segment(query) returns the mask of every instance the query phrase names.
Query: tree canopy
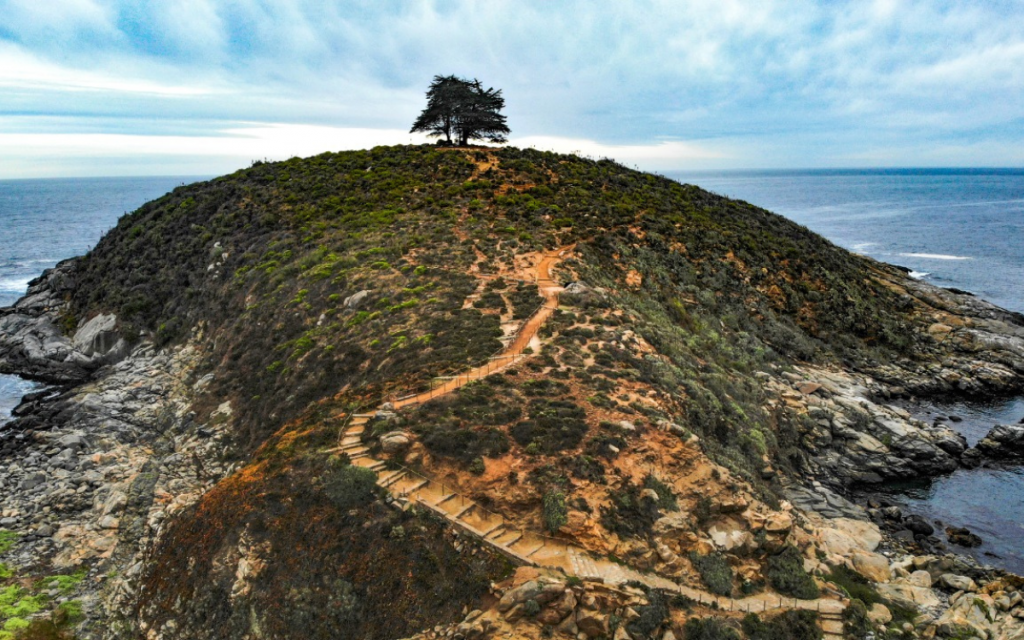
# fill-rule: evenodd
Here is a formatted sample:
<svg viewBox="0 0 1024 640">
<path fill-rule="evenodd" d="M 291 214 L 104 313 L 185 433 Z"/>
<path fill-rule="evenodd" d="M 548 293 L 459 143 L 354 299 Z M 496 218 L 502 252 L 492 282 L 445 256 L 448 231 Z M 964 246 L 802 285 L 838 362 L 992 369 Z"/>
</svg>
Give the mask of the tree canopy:
<svg viewBox="0 0 1024 640">
<path fill-rule="evenodd" d="M 510 130 L 506 123 L 506 117 L 500 113 L 505 103 L 501 91 L 490 88 L 485 89 L 476 78 L 471 81 L 451 75 L 447 76 L 436 75 L 427 92 L 427 105 L 412 126 L 410 132 L 423 132 L 432 137 L 444 137 L 447 144 L 468 145 L 471 139 L 480 139 L 496 143 L 505 143 Z"/>
</svg>

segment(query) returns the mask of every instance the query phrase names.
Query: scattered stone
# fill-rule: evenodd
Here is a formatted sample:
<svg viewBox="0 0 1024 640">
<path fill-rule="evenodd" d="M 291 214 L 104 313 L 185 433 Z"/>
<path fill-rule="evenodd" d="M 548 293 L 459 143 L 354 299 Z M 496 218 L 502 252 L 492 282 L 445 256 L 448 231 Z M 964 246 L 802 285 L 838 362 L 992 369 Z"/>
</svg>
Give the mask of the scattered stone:
<svg viewBox="0 0 1024 640">
<path fill-rule="evenodd" d="M 355 310 L 364 302 L 371 292 L 371 290 L 361 290 L 345 298 L 343 302 L 343 308 L 350 310 Z"/>
</svg>

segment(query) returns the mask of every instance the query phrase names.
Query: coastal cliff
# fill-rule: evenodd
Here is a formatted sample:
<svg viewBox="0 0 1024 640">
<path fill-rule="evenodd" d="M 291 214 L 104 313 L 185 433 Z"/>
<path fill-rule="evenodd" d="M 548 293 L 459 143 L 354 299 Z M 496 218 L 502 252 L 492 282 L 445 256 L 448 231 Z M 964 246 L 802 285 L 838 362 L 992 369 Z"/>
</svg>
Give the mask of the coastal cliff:
<svg viewBox="0 0 1024 640">
<path fill-rule="evenodd" d="M 176 190 L 122 218 L 88 255 L 64 262 L 31 283 L 27 296 L 0 314 L 0 370 L 48 383 L 27 398 L 0 432 L 0 527 L 13 533 L 3 556 L 10 585 L 74 575 L 23 619 L 84 638 L 483 637 L 501 633 L 663 638 L 690 628 L 686 618 L 733 617 L 761 602 L 763 618 L 804 615 L 798 601 L 835 603 L 855 636 L 858 605 L 874 633 L 1023 638 L 1020 580 L 945 554 L 948 545 L 901 515 L 885 537 L 868 518 L 885 519 L 844 498 L 849 487 L 946 473 L 986 455 L 945 425 L 920 422 L 893 403 L 903 397 L 1008 395 L 1024 388 L 1024 318 L 964 294 L 917 282 L 901 269 L 846 252 L 806 229 L 762 209 L 615 164 L 526 150 L 392 147 L 266 164 Z M 525 531 L 577 562 L 542 561 L 496 533 Z M 463 502 L 456 511 L 429 508 L 414 497 L 432 482 Z M 743 623 L 747 638 L 768 632 Z"/>
</svg>

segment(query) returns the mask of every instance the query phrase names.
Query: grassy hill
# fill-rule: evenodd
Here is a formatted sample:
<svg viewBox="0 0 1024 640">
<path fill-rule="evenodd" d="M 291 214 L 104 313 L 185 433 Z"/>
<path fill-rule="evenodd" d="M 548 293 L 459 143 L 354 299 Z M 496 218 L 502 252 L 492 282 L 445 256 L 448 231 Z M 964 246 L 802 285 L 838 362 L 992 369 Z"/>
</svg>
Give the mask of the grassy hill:
<svg viewBox="0 0 1024 640">
<path fill-rule="evenodd" d="M 564 285 L 575 281 L 542 331 L 539 352 L 518 366 L 396 417 L 386 428 L 405 428 L 418 442 L 403 462 L 449 479 L 507 516 L 556 531 L 569 511 L 593 517 L 596 534 L 635 542 L 636 562 L 642 563 L 656 518 L 681 508 L 701 522 L 713 507 L 706 496 L 744 493 L 774 505 L 780 476 L 802 467 L 801 421 L 809 419 L 769 400 L 758 374 L 800 362 L 833 363 L 864 370 L 928 353 L 921 305 L 891 284 L 905 277 L 898 269 L 854 255 L 771 212 L 613 163 L 521 149 L 445 150 L 424 146 L 377 148 L 255 166 L 212 181 L 182 187 L 128 215 L 76 266 L 76 285 L 65 324 L 69 329 L 99 312 L 116 313 L 125 337 L 168 347 L 189 343 L 205 354 L 198 376 L 213 374 L 193 406 L 200 424 L 225 400 L 233 403 L 232 427 L 242 468 L 169 526 L 146 570 L 136 612 L 153 626 L 169 619 L 207 620 L 243 630 L 247 619 L 234 602 L 223 553 L 240 545 L 270 549 L 262 576 L 279 576 L 248 596 L 275 634 L 299 624 L 328 635 L 345 629 L 352 637 L 396 637 L 436 622 L 483 593 L 485 583 L 508 569 L 499 559 L 460 560 L 431 519 L 398 520 L 323 452 L 339 437 L 339 413 L 377 406 L 391 395 L 426 389 L 433 378 L 460 373 L 501 349 L 503 332 L 532 313 L 540 302 L 536 284 L 521 276 L 524 257 L 559 247 L 568 252 L 553 275 Z M 657 474 L 693 474 L 699 471 L 701 494 L 674 495 Z M 355 617 L 313 614 L 330 605 Z M 352 600 L 338 604 L 336 579 Z M 647 490 L 659 495 L 654 507 L 639 496 Z M 711 471 L 702 455 L 728 472 Z"/>
</svg>

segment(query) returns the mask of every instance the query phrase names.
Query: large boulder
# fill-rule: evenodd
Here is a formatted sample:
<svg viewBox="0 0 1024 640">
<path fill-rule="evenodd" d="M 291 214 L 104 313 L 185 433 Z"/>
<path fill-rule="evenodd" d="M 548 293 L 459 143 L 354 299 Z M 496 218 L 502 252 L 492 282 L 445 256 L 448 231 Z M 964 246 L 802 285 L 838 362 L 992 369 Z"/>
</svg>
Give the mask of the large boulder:
<svg viewBox="0 0 1024 640">
<path fill-rule="evenodd" d="M 405 451 L 411 445 L 411 438 L 405 433 L 400 431 L 396 431 L 382 435 L 380 441 L 383 452 L 389 454 L 396 454 Z"/>
<path fill-rule="evenodd" d="M 876 589 L 883 596 L 902 606 L 915 609 L 919 607 L 928 608 L 934 608 L 940 606 L 941 602 L 930 588 L 903 582 L 879 584 Z"/>
<path fill-rule="evenodd" d="M 883 583 L 889 581 L 891 577 L 888 559 L 880 554 L 870 552 L 858 549 L 854 551 L 851 559 L 854 569 L 863 576 L 875 582 Z"/>
<path fill-rule="evenodd" d="M 1024 457 L 1024 425 L 997 425 L 976 445 L 977 449 L 987 456 L 995 458 L 1017 458 Z"/>
<path fill-rule="evenodd" d="M 117 318 L 114 314 L 101 314 L 94 317 L 81 326 L 74 335 L 72 342 L 76 350 L 88 357 L 96 355 L 105 355 L 113 349 L 121 338 L 116 330 Z"/>
</svg>

